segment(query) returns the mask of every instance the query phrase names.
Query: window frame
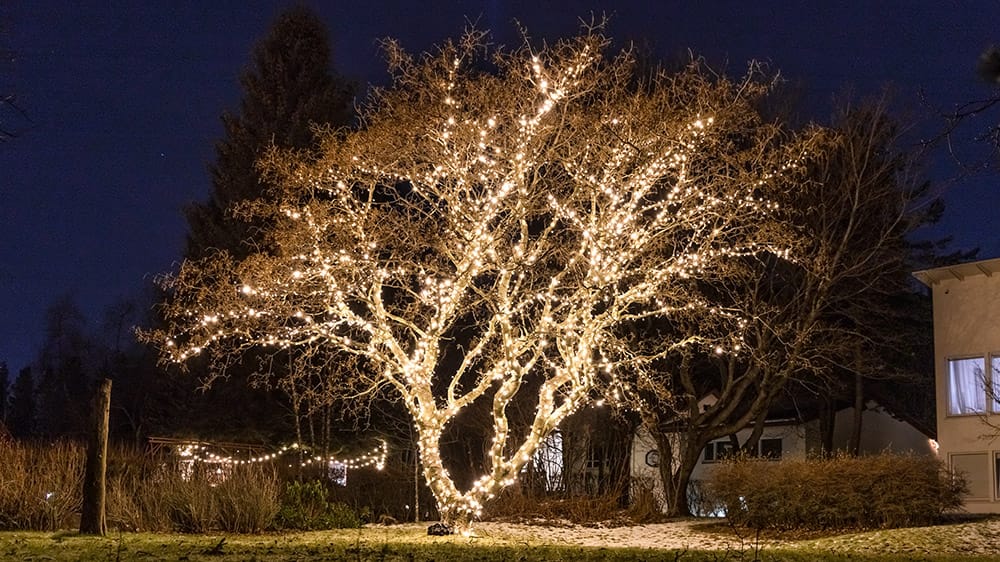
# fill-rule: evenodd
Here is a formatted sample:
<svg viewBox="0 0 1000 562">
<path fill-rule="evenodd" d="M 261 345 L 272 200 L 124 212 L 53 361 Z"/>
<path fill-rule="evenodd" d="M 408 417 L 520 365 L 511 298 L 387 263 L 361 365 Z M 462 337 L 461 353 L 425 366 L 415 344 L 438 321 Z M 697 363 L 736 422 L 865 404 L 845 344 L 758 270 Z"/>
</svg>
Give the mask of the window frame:
<svg viewBox="0 0 1000 562">
<path fill-rule="evenodd" d="M 994 496 L 993 483 L 994 477 L 991 473 L 992 468 L 990 461 L 991 454 L 987 451 L 975 450 L 977 451 L 965 451 L 949 453 L 948 458 L 948 468 L 952 471 L 962 471 L 964 477 L 968 472 L 956 467 L 955 462 L 956 457 L 982 457 L 982 465 L 979 467 L 985 469 L 984 477 L 985 495 L 979 495 L 975 496 L 971 495 L 973 491 L 970 488 L 969 495 L 965 497 L 965 501 L 988 501 L 992 500 Z"/>
<path fill-rule="evenodd" d="M 764 438 L 762 437 L 758 443 L 758 456 L 763 459 L 775 461 L 781 460 L 784 454 L 783 439 L 780 437 Z M 777 442 L 777 455 L 765 455 L 764 450 L 764 441 Z"/>
<path fill-rule="evenodd" d="M 945 390 L 944 397 L 945 417 L 961 417 L 980 416 L 1000 413 L 1000 363 L 994 368 L 994 362 L 1000 361 L 1000 352 L 988 352 L 988 353 L 947 356 L 945 360 L 944 375 Z M 982 410 L 963 413 L 959 412 L 953 412 L 951 407 L 952 395 L 951 367 L 953 362 L 973 360 L 980 360 L 984 375 L 981 388 L 983 394 L 984 406 Z"/>
<path fill-rule="evenodd" d="M 711 464 L 724 461 L 735 453 L 735 449 L 728 438 L 723 440 L 717 440 L 709 442 L 703 450 L 701 464 Z M 757 457 L 767 460 L 780 460 L 784 452 L 784 437 L 762 437 L 758 440 L 757 447 Z M 764 441 L 778 441 L 781 454 L 777 457 L 763 456 L 761 452 L 761 446 Z"/>
</svg>

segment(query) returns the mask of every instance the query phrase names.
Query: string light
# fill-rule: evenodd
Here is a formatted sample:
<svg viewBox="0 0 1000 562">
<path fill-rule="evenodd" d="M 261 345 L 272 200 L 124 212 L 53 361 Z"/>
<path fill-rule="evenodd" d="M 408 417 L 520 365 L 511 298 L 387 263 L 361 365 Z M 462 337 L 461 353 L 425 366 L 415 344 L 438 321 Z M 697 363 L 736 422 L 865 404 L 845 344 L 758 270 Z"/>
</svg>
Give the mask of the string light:
<svg viewBox="0 0 1000 562">
<path fill-rule="evenodd" d="M 286 456 L 292 454 L 310 455 L 300 462 L 301 467 L 317 463 L 341 465 L 349 469 L 357 469 L 373 467 L 378 470 L 384 469 L 388 454 L 388 442 L 380 439 L 380 444 L 374 449 L 356 456 L 347 458 L 330 455 L 314 455 L 309 447 L 295 443 L 281 447 L 273 452 L 242 459 L 227 455 L 219 455 L 210 451 L 211 445 L 197 442 L 183 444 L 178 447 L 177 453 L 182 459 L 210 464 L 241 465 L 268 463 L 281 460 Z"/>
<path fill-rule="evenodd" d="M 647 368 L 659 354 L 640 358 L 619 335 L 625 325 L 654 318 L 706 320 L 731 330 L 722 337 L 694 336 L 662 344 L 664 351 L 697 344 L 720 354 L 739 353 L 746 322 L 739 314 L 699 296 L 695 281 L 712 277 L 728 262 L 758 255 L 789 256 L 780 239 L 761 227 L 780 207 L 765 194 L 788 181 L 802 165 L 805 152 L 777 149 L 767 133 L 748 150 L 732 148 L 733 139 L 754 143 L 747 88 L 690 73 L 691 93 L 667 82 L 640 96 L 624 78 L 631 68 L 626 57 L 602 61 L 603 37 L 586 36 L 537 54 L 512 56 L 499 77 L 484 77 L 467 64 L 475 52 L 428 57 L 421 72 L 378 96 L 365 128 L 338 140 L 313 167 L 296 162 L 278 167 L 293 169 L 274 207 L 276 252 L 233 263 L 187 262 L 169 283 L 174 298 L 165 312 L 173 331 L 158 334 L 166 356 L 182 362 L 207 350 L 223 355 L 257 346 L 272 349 L 327 347 L 364 358 L 376 383 L 393 387 L 413 419 L 424 477 L 446 522 L 462 524 L 481 515 L 484 504 L 516 480 L 543 440 L 571 414 L 598 397 L 618 406 L 636 389 L 618 373 Z M 493 429 L 486 470 L 465 493 L 458 490 L 440 455 L 441 435 L 458 414 L 476 401 L 490 401 Z M 525 427 L 512 431 L 507 408 L 526 388 L 537 389 L 536 411 Z M 351 467 L 385 465 L 385 442 L 380 450 L 350 460 L 307 454 L 302 463 L 338 462 Z M 677 93 L 699 95 L 700 112 L 677 106 Z M 446 373 L 440 361 L 446 349 L 456 354 L 458 365 Z M 292 446 L 244 462 L 270 462 L 292 450 Z M 476 332 L 457 350 L 456 333 L 467 327 Z M 210 462 L 227 462 L 192 450 Z"/>
</svg>

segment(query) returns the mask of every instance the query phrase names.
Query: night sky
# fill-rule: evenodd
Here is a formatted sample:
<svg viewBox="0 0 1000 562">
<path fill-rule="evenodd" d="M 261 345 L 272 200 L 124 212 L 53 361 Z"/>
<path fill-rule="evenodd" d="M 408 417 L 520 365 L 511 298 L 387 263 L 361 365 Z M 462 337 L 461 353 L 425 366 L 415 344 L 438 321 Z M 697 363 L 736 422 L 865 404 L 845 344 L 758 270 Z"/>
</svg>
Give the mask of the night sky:
<svg viewBox="0 0 1000 562">
<path fill-rule="evenodd" d="M 154 275 L 171 269 L 181 255 L 186 225 L 180 210 L 186 202 L 206 200 L 211 189 L 207 167 L 221 133 L 220 114 L 237 107 L 241 94 L 238 76 L 248 63 L 253 46 L 288 2 L 172 1 L 63 2 L 0 0 L 0 50 L 12 53 L 0 65 L 0 93 L 12 91 L 32 121 L 12 123 L 23 130 L 19 137 L 0 145 L 0 358 L 15 372 L 32 361 L 42 340 L 45 309 L 62 295 L 73 295 L 96 328 L 104 308 L 124 298 L 141 295 Z M 989 97 L 995 91 L 975 75 L 976 58 L 989 45 L 1000 42 L 1000 3 L 915 0 L 875 2 L 757 1 L 699 2 L 651 1 L 607 2 L 411 2 L 375 1 L 308 2 L 329 25 L 336 70 L 363 85 L 387 81 L 376 39 L 394 36 L 410 51 L 422 51 L 460 32 L 469 20 L 491 30 L 497 44 L 518 44 L 515 18 L 536 38 L 568 37 L 578 29 L 578 18 L 604 12 L 611 16 L 610 33 L 620 42 L 633 39 L 652 46 L 659 55 L 672 59 L 689 49 L 738 74 L 749 59 L 763 60 L 805 89 L 805 104 L 821 121 L 830 114 L 830 99 L 850 86 L 857 95 L 872 94 L 893 83 L 896 103 L 917 121 L 914 140 L 945 127 L 932 109 L 950 110 L 962 102 Z M 981 247 L 981 258 L 1000 256 L 1000 240 L 988 225 L 997 201 L 997 175 L 962 176 L 951 158 L 939 151 L 926 171 L 946 198 L 949 213 L 934 235 L 953 234 L 958 248 Z M 966 140 L 1000 118 L 997 113 L 966 124 L 956 135 Z M 959 156 L 968 164 L 983 156 L 971 142 L 958 142 Z"/>
</svg>

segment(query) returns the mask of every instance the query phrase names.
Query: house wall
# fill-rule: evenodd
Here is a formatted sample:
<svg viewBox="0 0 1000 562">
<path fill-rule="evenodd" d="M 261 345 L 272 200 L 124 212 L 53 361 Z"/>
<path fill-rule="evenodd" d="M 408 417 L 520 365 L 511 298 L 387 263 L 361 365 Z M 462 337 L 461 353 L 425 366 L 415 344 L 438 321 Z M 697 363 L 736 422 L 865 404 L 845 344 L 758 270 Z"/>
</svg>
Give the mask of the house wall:
<svg viewBox="0 0 1000 562">
<path fill-rule="evenodd" d="M 659 474 L 659 468 L 651 466 L 646 462 L 648 453 L 657 449 L 655 442 L 645 427 L 640 427 L 633 438 L 633 442 L 630 466 L 633 489 L 633 498 L 640 488 L 651 489 L 661 507 L 665 508 L 665 497 Z M 804 459 L 807 451 L 804 425 L 776 425 L 764 428 L 761 439 L 782 439 L 782 459 Z M 692 481 L 703 481 L 717 463 L 712 461 L 706 462 L 703 451 L 692 474 Z M 751 430 L 741 430 L 737 435 L 741 443 L 749 437 Z"/>
<path fill-rule="evenodd" d="M 874 454 L 887 451 L 901 453 L 935 454 L 931 442 L 926 436 L 907 423 L 893 418 L 878 404 L 869 401 L 863 414 L 861 454 Z M 646 461 L 648 453 L 657 449 L 655 442 L 644 426 L 634 435 L 630 464 L 633 489 L 633 497 L 641 490 L 651 490 L 661 506 L 665 507 L 665 498 L 657 467 L 650 466 Z M 765 428 L 761 439 L 782 439 L 782 459 L 804 459 L 810 454 L 819 452 L 819 421 L 813 420 L 807 423 L 791 425 L 772 425 Z M 846 408 L 836 414 L 833 445 L 836 450 L 847 450 L 853 423 L 853 408 Z M 692 473 L 692 481 L 698 482 L 707 479 L 716 462 L 705 460 L 703 451 Z M 744 429 L 737 434 L 740 443 L 744 442 L 751 433 L 751 429 Z"/>
<path fill-rule="evenodd" d="M 908 423 L 894 418 L 879 405 L 869 401 L 862 415 L 862 425 L 860 454 L 875 454 L 883 452 L 927 454 L 936 454 L 929 438 Z M 847 450 L 850 442 L 850 436 L 853 429 L 854 407 L 841 410 L 836 414 L 833 439 L 834 450 Z"/>
<path fill-rule="evenodd" d="M 984 421 L 1000 426 L 1000 415 L 988 413 L 986 421 L 977 415 L 948 415 L 948 359 L 1000 353 L 1000 275 L 980 275 L 967 276 L 963 279 L 945 279 L 933 284 L 933 296 L 937 431 L 941 457 L 952 467 L 976 476 L 971 483 L 974 497 L 967 498 L 965 506 L 972 513 L 1000 513 L 997 460 L 1000 456 L 1000 440 L 994 439 L 1000 430 L 990 428 Z"/>
</svg>

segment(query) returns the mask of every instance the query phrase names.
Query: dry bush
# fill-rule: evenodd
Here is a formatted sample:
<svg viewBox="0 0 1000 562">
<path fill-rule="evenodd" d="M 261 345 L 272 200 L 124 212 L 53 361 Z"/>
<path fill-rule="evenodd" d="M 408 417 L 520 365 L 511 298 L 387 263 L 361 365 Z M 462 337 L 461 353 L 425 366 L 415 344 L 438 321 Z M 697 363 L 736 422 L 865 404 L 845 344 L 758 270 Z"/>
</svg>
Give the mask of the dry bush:
<svg viewBox="0 0 1000 562">
<path fill-rule="evenodd" d="M 187 480 L 181 478 L 178 472 L 169 473 L 161 484 L 166 492 L 165 505 L 170 520 L 174 529 L 181 532 L 202 533 L 213 530 L 217 517 L 218 508 L 216 498 L 212 488 L 213 480 L 207 477 L 204 471 L 196 470 Z"/>
<path fill-rule="evenodd" d="M 202 532 L 213 530 L 250 533 L 272 528 L 280 505 L 281 481 L 274 468 L 257 465 L 234 466 L 223 479 L 214 474 L 214 465 L 199 465 L 186 479 L 176 461 L 151 456 L 135 450 L 115 449 L 109 456 L 108 474 L 107 517 L 109 527 L 131 531 L 163 531 Z"/>
<path fill-rule="evenodd" d="M 630 488 L 629 505 L 627 509 L 627 515 L 630 521 L 637 524 L 653 523 L 664 520 L 664 514 L 662 508 L 665 504 L 665 499 L 660 491 L 656 490 L 655 481 L 651 478 L 636 477 L 632 479 Z"/>
<path fill-rule="evenodd" d="M 213 489 L 216 499 L 217 528 L 229 532 L 244 533 L 258 532 L 272 527 L 280 508 L 280 500 L 282 484 L 273 468 L 257 465 L 242 465 L 234 468 L 225 480 Z"/>
<path fill-rule="evenodd" d="M 440 515 L 436 510 L 434 497 L 421 477 L 415 480 L 412 467 L 389 464 L 382 471 L 371 468 L 352 470 L 348 473 L 347 486 L 329 485 L 330 501 L 346 504 L 361 518 L 362 522 L 397 521 L 413 521 L 415 517 L 415 492 L 419 493 L 420 519 L 425 520 L 436 520 Z M 303 475 L 303 479 L 324 478 L 324 473 L 317 472 Z"/>
<path fill-rule="evenodd" d="M 173 527 L 170 519 L 167 498 L 175 480 L 179 479 L 176 466 L 132 448 L 112 448 L 109 452 L 107 475 L 107 520 L 109 528 L 130 531 L 171 531 Z"/>
<path fill-rule="evenodd" d="M 858 457 L 841 456 L 825 459 L 770 461 L 755 459 L 735 459 L 715 467 L 707 482 L 709 495 L 725 508 L 729 520 L 738 525 L 754 528 L 800 529 L 886 528 L 927 524 L 938 520 L 943 512 L 960 506 L 966 483 L 947 471 L 939 459 L 926 456 L 882 454 L 874 456 Z"/>
<path fill-rule="evenodd" d="M 82 500 L 82 485 L 85 463 L 85 449 L 82 445 L 71 442 L 59 442 L 52 444 L 22 443 L 4 440 L 0 442 L 0 523 L 0 529 L 37 530 L 53 530 L 70 527 L 76 523 Z"/>
<path fill-rule="evenodd" d="M 589 525 L 601 522 L 613 521 L 617 523 L 639 523 L 651 521 L 661 516 L 656 508 L 645 509 L 641 506 L 623 509 L 625 487 L 622 485 L 610 486 L 605 493 L 587 495 L 581 494 L 537 493 L 515 486 L 507 489 L 486 505 L 484 518 L 519 521 L 563 521 L 574 524 Z"/>
</svg>

